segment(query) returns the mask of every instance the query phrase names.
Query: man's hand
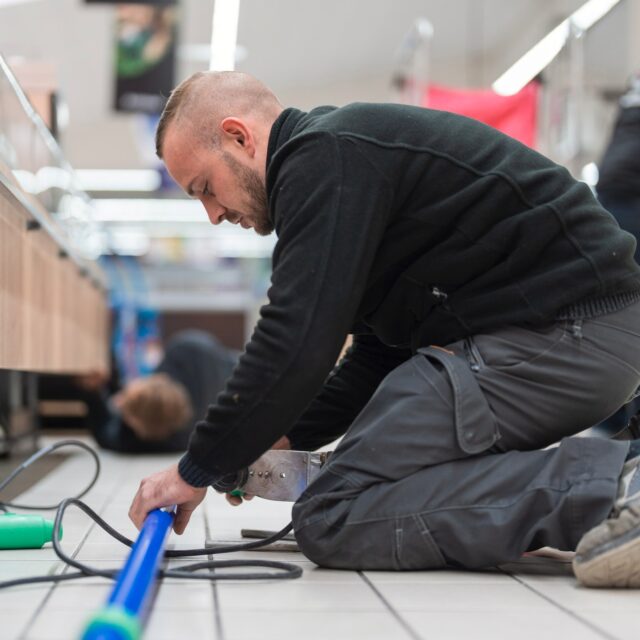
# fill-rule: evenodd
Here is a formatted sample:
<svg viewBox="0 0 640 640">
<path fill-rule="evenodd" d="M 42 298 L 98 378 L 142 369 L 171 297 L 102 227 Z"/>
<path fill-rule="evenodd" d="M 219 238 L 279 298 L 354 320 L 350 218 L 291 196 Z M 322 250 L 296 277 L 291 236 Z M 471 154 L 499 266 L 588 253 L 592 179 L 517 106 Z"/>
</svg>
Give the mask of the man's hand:
<svg viewBox="0 0 640 640">
<path fill-rule="evenodd" d="M 148 513 L 154 509 L 173 505 L 177 506 L 173 527 L 174 532 L 179 535 L 183 533 L 195 508 L 201 503 L 206 494 L 206 487 L 200 488 L 193 487 L 184 481 L 179 475 L 177 465 L 173 465 L 167 469 L 142 480 L 129 510 L 129 516 L 136 527 L 140 529 Z"/>
<path fill-rule="evenodd" d="M 245 494 L 241 497 L 232 495 L 228 493 L 224 495 L 228 503 L 233 506 L 237 506 L 241 505 L 245 501 L 251 500 L 254 496 L 249 494 Z M 277 450 L 290 450 L 291 446 L 290 442 L 287 436 L 282 436 L 279 440 L 275 442 L 271 448 Z"/>
</svg>

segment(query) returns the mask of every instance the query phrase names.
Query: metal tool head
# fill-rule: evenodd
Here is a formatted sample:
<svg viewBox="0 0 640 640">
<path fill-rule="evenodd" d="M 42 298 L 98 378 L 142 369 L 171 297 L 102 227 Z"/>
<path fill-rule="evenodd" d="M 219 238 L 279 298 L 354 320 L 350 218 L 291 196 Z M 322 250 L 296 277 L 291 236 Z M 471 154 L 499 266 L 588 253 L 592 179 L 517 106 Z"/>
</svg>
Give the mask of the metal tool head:
<svg viewBox="0 0 640 640">
<path fill-rule="evenodd" d="M 283 501 L 296 501 L 309 484 L 318 476 L 321 468 L 327 460 L 328 454 L 302 451 L 278 450 L 269 450 L 264 454 L 249 467 L 246 481 L 239 488 L 245 493 L 272 500 Z"/>
</svg>

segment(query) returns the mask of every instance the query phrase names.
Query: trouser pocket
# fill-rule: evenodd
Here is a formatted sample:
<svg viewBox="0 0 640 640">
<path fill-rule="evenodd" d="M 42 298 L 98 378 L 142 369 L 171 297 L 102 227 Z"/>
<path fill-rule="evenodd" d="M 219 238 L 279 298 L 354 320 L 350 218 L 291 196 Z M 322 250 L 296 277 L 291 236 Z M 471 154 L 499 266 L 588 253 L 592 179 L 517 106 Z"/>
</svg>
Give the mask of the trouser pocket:
<svg viewBox="0 0 640 640">
<path fill-rule="evenodd" d="M 493 446 L 500 436 L 495 418 L 468 362 L 464 359 L 444 349 L 434 347 L 420 348 L 417 353 L 424 356 L 430 364 L 427 373 L 431 371 L 434 363 L 440 365 L 443 373 L 447 376 L 452 391 L 454 428 L 458 444 L 465 453 L 473 455 L 483 452 Z"/>
</svg>

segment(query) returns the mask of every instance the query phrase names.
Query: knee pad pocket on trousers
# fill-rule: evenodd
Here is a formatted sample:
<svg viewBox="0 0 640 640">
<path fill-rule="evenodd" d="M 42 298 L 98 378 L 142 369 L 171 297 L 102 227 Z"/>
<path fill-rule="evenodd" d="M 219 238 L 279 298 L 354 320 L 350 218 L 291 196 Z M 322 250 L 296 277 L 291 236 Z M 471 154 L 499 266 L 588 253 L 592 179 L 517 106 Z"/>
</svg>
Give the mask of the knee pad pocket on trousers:
<svg viewBox="0 0 640 640">
<path fill-rule="evenodd" d="M 463 451 L 471 456 L 484 452 L 493 446 L 500 436 L 495 418 L 487 401 L 467 361 L 463 358 L 443 349 L 432 347 L 418 349 L 418 354 L 425 357 L 419 364 L 425 376 L 438 375 L 446 375 L 451 388 L 453 403 L 455 432 L 458 444 Z M 439 364 L 442 370 L 438 371 L 434 363 Z"/>
</svg>

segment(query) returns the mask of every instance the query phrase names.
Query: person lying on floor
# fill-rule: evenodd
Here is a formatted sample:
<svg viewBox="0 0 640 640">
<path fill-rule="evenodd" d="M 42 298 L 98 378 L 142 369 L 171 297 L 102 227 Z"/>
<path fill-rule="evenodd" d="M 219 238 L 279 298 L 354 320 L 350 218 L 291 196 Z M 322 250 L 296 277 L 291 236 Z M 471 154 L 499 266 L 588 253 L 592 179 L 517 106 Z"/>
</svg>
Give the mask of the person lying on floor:
<svg viewBox="0 0 640 640">
<path fill-rule="evenodd" d="M 76 380 L 83 392 L 82 397 L 88 408 L 87 423 L 95 440 L 102 448 L 125 453 L 156 453 L 185 451 L 194 425 L 193 418 L 205 413 L 208 405 L 222 389 L 236 362 L 236 353 L 220 344 L 214 337 L 203 331 L 189 330 L 175 334 L 166 345 L 163 359 L 151 376 L 133 379 L 114 395 L 109 395 L 102 376 L 92 375 Z"/>
</svg>

